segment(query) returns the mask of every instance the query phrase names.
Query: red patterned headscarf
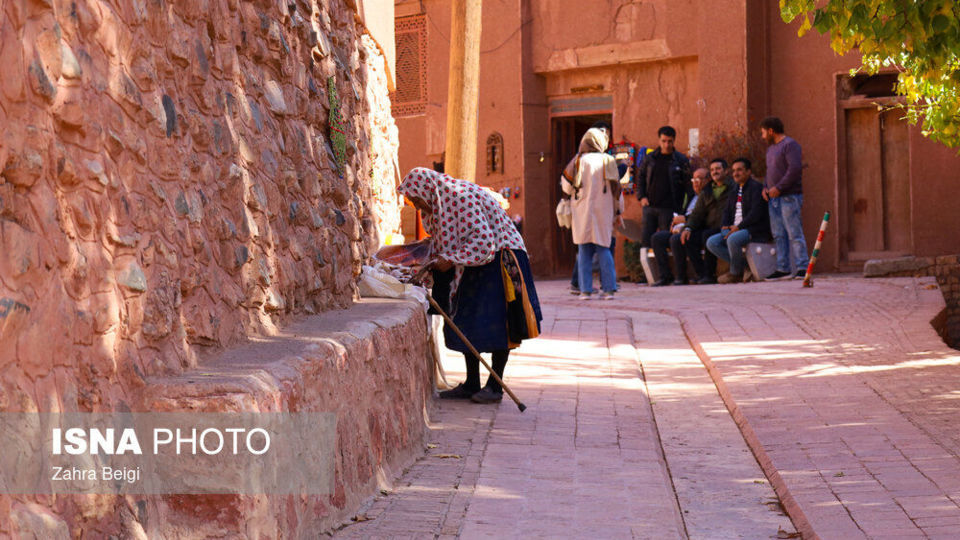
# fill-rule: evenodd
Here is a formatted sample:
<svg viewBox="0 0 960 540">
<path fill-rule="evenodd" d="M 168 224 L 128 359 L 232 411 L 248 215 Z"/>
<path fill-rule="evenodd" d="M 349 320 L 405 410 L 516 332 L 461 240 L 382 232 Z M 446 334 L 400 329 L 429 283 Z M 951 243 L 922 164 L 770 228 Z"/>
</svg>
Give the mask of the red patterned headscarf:
<svg viewBox="0 0 960 540">
<path fill-rule="evenodd" d="M 480 266 L 491 262 L 501 249 L 525 249 L 524 241 L 510 219 L 497 200 L 485 189 L 471 182 L 460 180 L 427 168 L 413 168 L 398 188 L 398 192 L 409 198 L 415 197 L 424 201 L 433 211 L 423 218 L 423 226 L 433 239 L 434 253 L 454 263 L 456 271 L 451 287 L 451 299 L 458 285 L 465 266 Z"/>
<path fill-rule="evenodd" d="M 483 188 L 473 183 L 448 176 L 426 168 L 414 168 L 397 189 L 403 196 L 420 198 L 431 207 L 432 213 L 424 218 L 424 227 L 434 239 L 434 248 L 439 255 L 457 265 L 478 266 L 489 263 L 497 252 L 504 248 L 525 250 L 524 242 L 509 217 L 503 210 L 497 200 Z"/>
</svg>

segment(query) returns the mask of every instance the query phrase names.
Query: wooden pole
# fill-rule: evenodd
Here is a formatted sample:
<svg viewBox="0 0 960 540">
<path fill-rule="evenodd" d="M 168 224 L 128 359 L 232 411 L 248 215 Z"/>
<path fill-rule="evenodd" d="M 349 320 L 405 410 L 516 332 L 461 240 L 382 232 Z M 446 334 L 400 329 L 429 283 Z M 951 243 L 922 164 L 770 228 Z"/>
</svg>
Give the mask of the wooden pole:
<svg viewBox="0 0 960 540">
<path fill-rule="evenodd" d="M 482 0 L 451 0 L 451 22 L 449 82 L 448 89 L 445 156 L 444 171 L 453 177 L 471 181 L 475 181 L 477 154 L 479 74 L 479 61 L 481 30 L 481 16 Z"/>
<path fill-rule="evenodd" d="M 482 363 L 489 373 L 516 404 L 521 412 L 525 411 L 526 407 L 499 376 L 483 358 L 468 339 L 457 326 L 452 319 L 439 305 L 429 293 L 427 299 L 432 307 L 441 315 L 450 327 L 466 346 L 471 353 Z"/>
</svg>

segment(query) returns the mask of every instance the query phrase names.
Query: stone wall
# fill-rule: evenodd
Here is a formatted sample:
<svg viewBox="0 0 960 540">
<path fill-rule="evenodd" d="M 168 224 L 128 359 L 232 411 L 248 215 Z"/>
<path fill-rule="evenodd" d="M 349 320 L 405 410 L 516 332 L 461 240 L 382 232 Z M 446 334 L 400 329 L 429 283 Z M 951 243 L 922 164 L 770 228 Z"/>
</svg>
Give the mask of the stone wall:
<svg viewBox="0 0 960 540">
<path fill-rule="evenodd" d="M 96 409 L 116 402 L 119 388 L 135 389 L 145 375 L 180 371 L 194 365 L 205 346 L 226 346 L 252 332 L 269 332 L 288 315 L 346 307 L 356 296 L 355 278 L 366 255 L 379 241 L 378 225 L 394 229 L 397 221 L 393 161 L 397 140 L 389 109 L 383 61 L 374 42 L 363 40 L 352 9 L 335 0 L 286 2 L 221 0 L 194 2 L 61 0 L 50 2 L 6 2 L 0 29 L 4 75 L 0 84 L 0 123 L 4 128 L 0 159 L 0 248 L 7 255 L 0 264 L 0 298 L 3 308 L 0 360 L 2 408 L 61 407 L 74 400 L 81 409 Z M 346 160 L 340 177 L 328 137 L 327 78 L 334 77 L 346 130 Z M 78 380 L 69 398 L 57 378 Z"/>
<path fill-rule="evenodd" d="M 14 0 L 0 4 L 0 126 L 0 344 L 0 411 L 77 411 L 146 410 L 143 394 L 154 377 L 175 376 L 196 367 L 203 358 L 255 334 L 274 334 L 295 316 L 348 307 L 357 298 L 356 279 L 365 258 L 400 221 L 394 188 L 397 133 L 390 112 L 384 62 L 380 50 L 358 21 L 355 2 L 347 0 Z M 330 134 L 330 79 L 339 100 L 345 146 L 340 165 Z M 84 504 L 92 514 L 116 511 L 114 497 L 89 497 Z M 22 510 L 35 503 L 37 517 L 54 502 L 44 497 L 16 502 Z M 0 537 L 12 502 L 0 496 Z"/>
<path fill-rule="evenodd" d="M 944 298 L 946 306 L 943 312 L 933 322 L 939 332 L 949 346 L 960 349 L 960 254 L 935 257 L 905 257 L 894 259 L 868 261 L 864 267 L 864 277 L 935 277 Z"/>
</svg>

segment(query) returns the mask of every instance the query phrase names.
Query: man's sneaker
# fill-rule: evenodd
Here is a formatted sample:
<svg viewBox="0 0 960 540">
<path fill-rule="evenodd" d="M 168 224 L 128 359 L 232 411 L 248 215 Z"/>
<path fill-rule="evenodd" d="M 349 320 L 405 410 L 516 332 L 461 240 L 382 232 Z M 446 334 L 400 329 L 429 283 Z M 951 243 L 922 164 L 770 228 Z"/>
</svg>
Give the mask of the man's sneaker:
<svg viewBox="0 0 960 540">
<path fill-rule="evenodd" d="M 662 278 L 651 284 L 651 287 L 658 287 L 667 286 L 671 284 L 673 280 L 672 278 Z"/>
<path fill-rule="evenodd" d="M 580 293 L 579 298 L 581 300 L 590 300 L 591 298 L 591 294 L 589 293 Z"/>
<path fill-rule="evenodd" d="M 804 269 L 800 269 L 802 270 L 798 270 L 798 271 L 794 277 L 797 279 L 805 279 L 806 275 L 806 270 Z"/>
<path fill-rule="evenodd" d="M 601 292 L 599 296 L 600 301 L 601 300 L 613 300 L 614 298 L 614 292 Z"/>
<path fill-rule="evenodd" d="M 576 287 L 571 285 L 569 289 L 569 293 L 572 295 L 579 295 L 580 291 L 579 287 Z"/>
<path fill-rule="evenodd" d="M 742 275 L 732 274 L 728 272 L 719 277 L 718 280 L 719 284 L 737 283 L 742 281 Z"/>
<path fill-rule="evenodd" d="M 785 280 L 793 278 L 794 274 L 790 272 L 784 272 L 778 270 L 766 277 L 766 280 Z"/>
<path fill-rule="evenodd" d="M 706 276 L 699 279 L 698 279 L 696 283 L 699 284 L 705 285 L 706 284 L 716 284 L 717 282 L 717 278 L 713 276 Z"/>
</svg>

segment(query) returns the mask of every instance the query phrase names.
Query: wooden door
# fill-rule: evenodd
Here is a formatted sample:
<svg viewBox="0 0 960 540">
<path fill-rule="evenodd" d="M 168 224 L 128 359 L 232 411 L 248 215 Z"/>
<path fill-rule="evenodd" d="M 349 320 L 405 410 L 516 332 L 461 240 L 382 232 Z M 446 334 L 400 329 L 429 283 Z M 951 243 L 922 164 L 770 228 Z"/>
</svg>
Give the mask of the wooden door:
<svg viewBox="0 0 960 540">
<path fill-rule="evenodd" d="M 552 123 L 553 146 L 552 153 L 553 158 L 551 180 L 551 199 L 554 209 L 561 198 L 562 194 L 559 183 L 559 179 L 567 163 L 576 153 L 578 143 L 577 134 L 577 124 L 575 116 L 565 118 L 553 118 Z M 576 255 L 576 247 L 573 243 L 571 229 L 557 227 L 554 237 L 554 251 L 555 255 L 554 266 L 554 272 L 564 272 L 571 271 Z"/>
<path fill-rule="evenodd" d="M 911 200 L 909 178 L 910 167 L 909 160 L 908 123 L 901 118 L 903 114 L 901 110 L 888 110 L 879 115 L 883 164 L 884 228 L 885 248 L 890 251 L 908 253 L 912 252 Z"/>
<path fill-rule="evenodd" d="M 878 111 L 874 108 L 853 108 L 845 110 L 846 130 L 846 207 L 847 260 L 860 260 L 897 253 L 909 253 L 912 247 L 909 183 L 909 152 L 906 121 L 900 119 L 900 110 Z"/>
</svg>

